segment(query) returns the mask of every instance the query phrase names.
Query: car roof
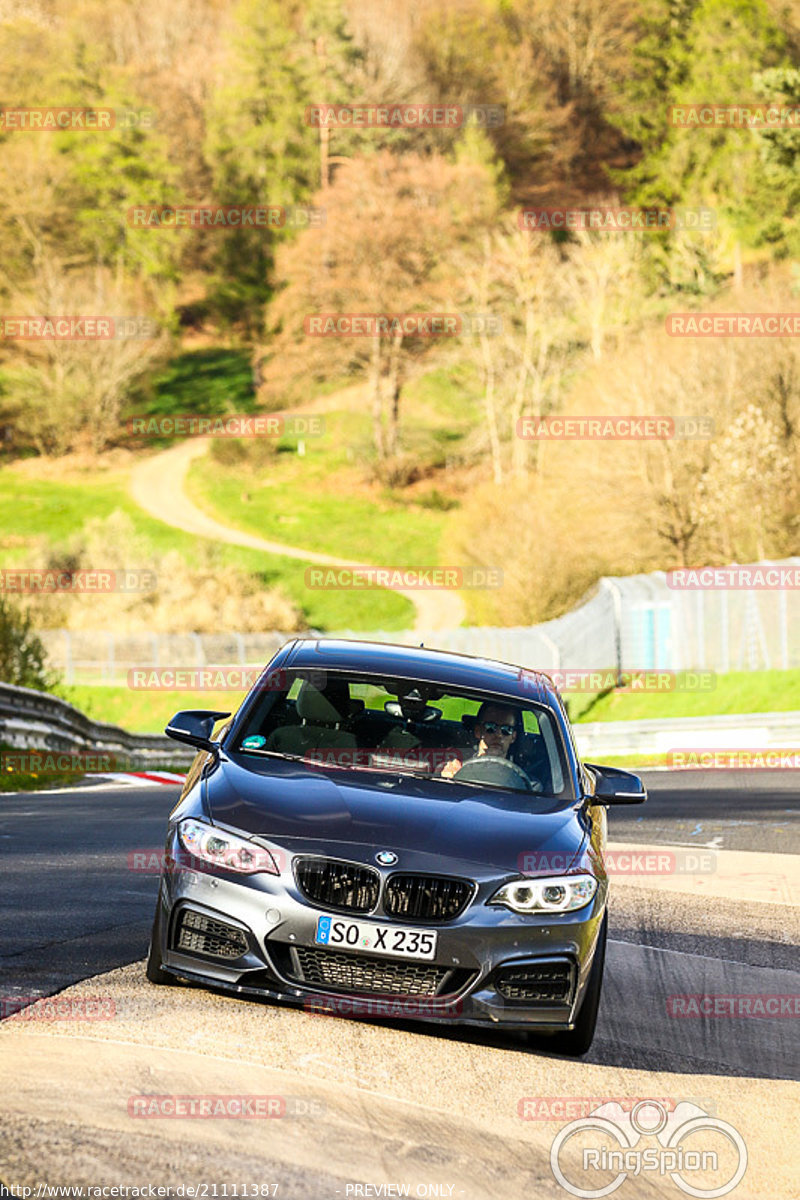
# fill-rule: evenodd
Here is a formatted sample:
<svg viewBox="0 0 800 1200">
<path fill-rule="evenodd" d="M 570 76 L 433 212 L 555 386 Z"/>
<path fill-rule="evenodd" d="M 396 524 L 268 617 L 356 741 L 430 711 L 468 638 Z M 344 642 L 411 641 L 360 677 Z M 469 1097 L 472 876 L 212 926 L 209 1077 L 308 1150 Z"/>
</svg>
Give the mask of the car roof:
<svg viewBox="0 0 800 1200">
<path fill-rule="evenodd" d="M 334 638 L 299 638 L 284 648 L 286 655 L 280 666 L 295 669 L 338 670 L 376 674 L 433 682 L 447 686 L 472 688 L 519 700 L 546 704 L 558 711 L 561 707 L 560 699 L 551 679 L 545 673 L 497 661 L 444 650 L 415 646 Z"/>
</svg>

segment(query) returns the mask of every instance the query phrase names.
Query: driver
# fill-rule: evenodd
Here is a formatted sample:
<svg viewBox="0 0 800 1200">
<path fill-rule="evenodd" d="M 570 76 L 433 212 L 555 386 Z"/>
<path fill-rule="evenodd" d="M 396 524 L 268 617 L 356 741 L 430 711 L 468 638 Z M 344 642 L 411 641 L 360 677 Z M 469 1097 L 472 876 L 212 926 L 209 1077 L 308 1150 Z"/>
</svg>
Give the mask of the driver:
<svg viewBox="0 0 800 1200">
<path fill-rule="evenodd" d="M 475 720 L 474 731 L 477 748 L 472 757 L 489 756 L 507 758 L 517 735 L 516 719 L 514 710 L 492 702 L 486 702 L 481 705 Z M 463 765 L 465 761 L 455 756 L 441 767 L 440 775 L 444 778 L 452 778 Z"/>
</svg>

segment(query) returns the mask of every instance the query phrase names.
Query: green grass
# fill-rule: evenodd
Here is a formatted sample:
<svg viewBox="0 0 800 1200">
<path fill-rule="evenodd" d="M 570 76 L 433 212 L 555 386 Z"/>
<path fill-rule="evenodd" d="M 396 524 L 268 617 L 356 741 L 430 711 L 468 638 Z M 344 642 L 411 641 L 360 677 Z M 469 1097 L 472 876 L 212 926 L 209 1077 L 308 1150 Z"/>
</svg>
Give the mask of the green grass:
<svg viewBox="0 0 800 1200">
<path fill-rule="evenodd" d="M 376 499 L 360 486 L 354 458 L 348 461 L 347 445 L 351 430 L 358 429 L 362 422 L 352 414 L 328 414 L 326 436 L 306 440 L 304 457 L 292 452 L 277 454 L 263 470 L 245 474 L 240 467 L 227 468 L 207 458 L 193 462 L 186 488 L 196 504 L 219 518 L 251 533 L 337 556 L 349 561 L 395 566 L 428 566 L 439 564 L 438 548 L 447 518 L 440 510 L 397 500 L 390 496 Z"/>
<path fill-rule="evenodd" d="M 180 354 L 169 361 L 163 369 L 152 377 L 140 394 L 132 398 L 125 416 L 140 416 L 159 417 L 187 414 L 207 416 L 254 412 L 256 405 L 250 353 L 244 349 L 210 347 Z M 174 441 L 174 437 L 154 437 L 148 434 L 146 444 L 153 447 L 167 446 Z M 141 438 L 133 438 L 135 443 L 142 442 Z"/>
<path fill-rule="evenodd" d="M 615 691 L 606 695 L 581 713 L 577 720 L 598 722 L 706 716 L 747 713 L 800 711 L 800 669 L 726 673 L 711 677 L 712 687 L 707 690 L 687 690 L 636 692 Z"/>
<path fill-rule="evenodd" d="M 223 464 L 210 453 L 192 466 L 187 487 L 196 503 L 234 527 L 279 541 L 375 565 L 424 566 L 439 564 L 450 510 L 460 502 L 433 487 L 409 492 L 365 487 L 366 463 L 371 454 L 371 422 L 368 413 L 345 411 L 326 415 L 326 436 L 305 439 L 305 455 L 298 455 L 296 440 L 282 438 L 277 451 L 257 465 Z M 128 496 L 126 472 L 103 470 L 74 471 L 61 479 L 36 480 L 8 467 L 0 471 L 0 527 L 11 533 L 0 540 L 0 566 L 25 566 L 32 541 L 43 538 L 54 545 L 64 546 L 90 517 L 106 517 L 118 509 L 130 516 L 135 530 L 158 554 L 177 549 L 191 566 L 198 562 L 198 540 L 142 513 Z M 226 545 L 219 549 L 219 563 L 257 574 L 265 586 L 281 588 L 313 628 L 362 631 L 407 629 L 414 619 L 410 601 L 384 589 L 357 591 L 307 589 L 305 578 L 307 563 Z M 255 406 L 250 357 L 246 350 L 213 347 L 178 355 L 150 381 L 147 391 L 134 400 L 129 411 L 157 416 L 191 413 L 252 412 Z M 417 462 L 442 465 L 481 417 L 476 372 L 467 366 L 433 370 L 411 382 L 404 391 L 401 430 L 402 453 Z M 153 451 L 175 439 L 147 439 Z"/>
<path fill-rule="evenodd" d="M 98 686 L 74 685 L 63 689 L 64 698 L 94 720 L 114 724 L 134 733 L 162 733 L 166 725 L 176 712 L 185 709 L 205 709 L 235 713 L 246 693 L 230 691 L 149 691 L 133 689 L 123 686 Z"/>
<path fill-rule="evenodd" d="M 38 754 L 43 756 L 46 764 L 46 756 L 54 753 L 46 751 L 24 750 L 4 745 L 0 747 L 0 794 L 34 790 L 73 783 L 80 777 L 74 772 L 54 770 L 43 770 L 18 769 L 30 765 L 31 756 Z M 28 762 L 19 764 L 19 755 L 25 756 Z"/>
<path fill-rule="evenodd" d="M 137 533 L 143 536 L 157 554 L 177 549 L 191 566 L 199 563 L 199 540 L 143 513 L 128 494 L 126 472 L 95 469 L 75 472 L 61 480 L 37 480 L 10 466 L 0 470 L 0 529 L 8 531 L 0 537 L 0 567 L 23 567 L 28 563 L 29 547 L 40 538 L 63 548 L 91 516 L 105 518 L 117 509 L 129 515 Z M 412 607 L 406 599 L 386 591 L 368 593 L 309 590 L 305 582 L 306 564 L 298 560 L 265 554 L 244 548 L 223 545 L 218 547 L 221 567 L 228 565 L 256 574 L 267 587 L 279 587 L 300 608 L 311 628 L 367 630 L 378 628 L 407 629 L 412 617 Z"/>
<path fill-rule="evenodd" d="M 800 710 L 800 670 L 732 674 L 718 677 L 716 687 L 705 693 L 651 693 L 637 696 L 611 695 L 600 702 L 585 719 L 614 720 L 698 716 L 733 713 Z M 143 691 L 121 686 L 74 685 L 60 689 L 62 696 L 93 719 L 119 725 L 133 732 L 161 732 L 176 711 L 186 708 L 200 708 L 236 711 L 245 693 L 233 692 Z M 598 756 L 606 764 L 632 767 L 667 764 L 664 753 L 621 756 Z"/>
</svg>

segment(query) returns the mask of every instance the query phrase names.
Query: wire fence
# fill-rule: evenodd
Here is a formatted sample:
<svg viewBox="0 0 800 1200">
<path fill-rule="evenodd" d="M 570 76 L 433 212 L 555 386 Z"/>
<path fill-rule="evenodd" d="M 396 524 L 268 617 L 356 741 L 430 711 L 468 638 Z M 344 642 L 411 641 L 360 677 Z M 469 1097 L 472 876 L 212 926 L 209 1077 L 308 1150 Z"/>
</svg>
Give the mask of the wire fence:
<svg viewBox="0 0 800 1200">
<path fill-rule="evenodd" d="M 672 587 L 664 571 L 626 577 L 605 577 L 579 606 L 557 619 L 532 627 L 470 627 L 428 632 L 340 632 L 332 636 L 410 644 L 456 651 L 508 662 L 530 669 L 709 670 L 720 673 L 800 667 L 800 587 L 788 586 L 733 587 Z M 111 631 L 48 630 L 41 634 L 51 667 L 61 673 L 68 684 L 126 685 L 130 671 L 139 668 L 200 668 L 210 666 L 263 666 L 292 635 L 284 633 L 158 634 L 124 634 Z M 800 580 L 800 557 L 774 562 L 742 565 L 738 572 L 785 568 L 784 574 Z"/>
</svg>

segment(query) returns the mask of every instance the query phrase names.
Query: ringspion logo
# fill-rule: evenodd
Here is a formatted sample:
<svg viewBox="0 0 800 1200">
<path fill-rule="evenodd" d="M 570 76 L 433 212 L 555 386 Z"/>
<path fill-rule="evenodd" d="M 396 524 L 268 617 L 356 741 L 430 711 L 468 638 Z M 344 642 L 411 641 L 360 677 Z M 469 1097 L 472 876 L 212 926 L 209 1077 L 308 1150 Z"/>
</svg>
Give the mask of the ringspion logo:
<svg viewBox="0 0 800 1200">
<path fill-rule="evenodd" d="M 688 1101 L 679 1102 L 671 1111 L 657 1099 L 641 1100 L 629 1113 L 617 1102 L 602 1104 L 588 1115 L 571 1122 L 558 1133 L 551 1146 L 550 1163 L 555 1180 L 571 1195 L 586 1200 L 612 1194 L 630 1177 L 670 1179 L 681 1191 L 700 1200 L 709 1200 L 729 1194 L 739 1183 L 747 1170 L 748 1156 L 745 1141 L 733 1126 L 709 1115 L 703 1107 Z M 643 1138 L 654 1138 L 657 1145 L 639 1146 Z M 571 1154 L 569 1161 L 563 1152 L 569 1142 Z M 609 1183 L 609 1172 L 617 1172 Z"/>
</svg>

